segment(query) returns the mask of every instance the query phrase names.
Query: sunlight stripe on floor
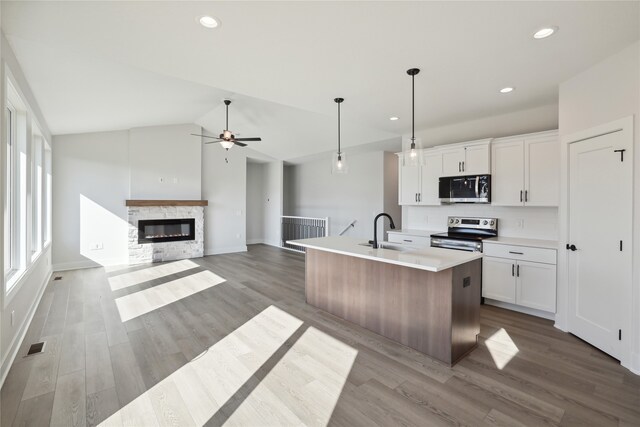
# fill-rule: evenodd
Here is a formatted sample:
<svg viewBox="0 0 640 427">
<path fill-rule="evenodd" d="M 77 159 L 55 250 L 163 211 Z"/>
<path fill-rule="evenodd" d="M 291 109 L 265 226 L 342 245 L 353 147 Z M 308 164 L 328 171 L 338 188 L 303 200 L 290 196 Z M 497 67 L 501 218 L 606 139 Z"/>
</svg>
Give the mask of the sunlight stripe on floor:
<svg viewBox="0 0 640 427">
<path fill-rule="evenodd" d="M 169 304 L 217 285 L 226 281 L 225 279 L 207 270 L 197 273 L 139 291 L 119 298 L 115 300 L 122 322 L 125 322 Z"/>
<path fill-rule="evenodd" d="M 155 426 L 160 425 L 199 426 L 204 425 L 258 370 L 296 331 L 304 322 L 274 306 L 269 306 L 198 356 L 106 419 L 100 426 L 113 426 L 134 425 Z"/>
<path fill-rule="evenodd" d="M 154 280 L 173 274 L 185 271 L 190 269 L 199 267 L 199 265 L 189 260 L 183 260 L 179 261 L 152 266 L 142 269 L 114 276 L 108 278 L 109 283 L 112 291 L 114 291 L 132 286 L 149 281 Z"/>
</svg>

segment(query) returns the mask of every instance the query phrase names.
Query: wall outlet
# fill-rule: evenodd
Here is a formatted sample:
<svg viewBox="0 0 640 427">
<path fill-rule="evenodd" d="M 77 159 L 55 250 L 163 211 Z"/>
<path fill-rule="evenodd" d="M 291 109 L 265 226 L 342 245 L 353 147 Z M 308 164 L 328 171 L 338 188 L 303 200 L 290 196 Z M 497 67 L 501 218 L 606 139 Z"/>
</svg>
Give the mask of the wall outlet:
<svg viewBox="0 0 640 427">
<path fill-rule="evenodd" d="M 164 183 L 164 179 L 163 177 L 159 177 L 158 180 L 159 183 Z"/>
<path fill-rule="evenodd" d="M 11 326 L 14 326 L 15 310 L 12 310 L 11 312 L 11 316 L 10 320 Z"/>
<path fill-rule="evenodd" d="M 103 248 L 103 242 L 95 242 L 90 245 L 90 250 L 102 250 Z"/>
<path fill-rule="evenodd" d="M 241 234 L 239 233 L 237 233 L 236 236 L 237 239 L 240 239 L 241 238 Z"/>
<path fill-rule="evenodd" d="M 177 177 L 174 177 L 173 179 L 173 183 L 176 184 L 178 184 L 179 181 Z"/>
<path fill-rule="evenodd" d="M 236 212 L 236 216 L 241 216 L 242 214 L 242 210 L 237 210 Z"/>
<path fill-rule="evenodd" d="M 521 229 L 525 228 L 524 227 L 524 219 L 518 219 L 517 222 L 517 227 Z"/>
</svg>

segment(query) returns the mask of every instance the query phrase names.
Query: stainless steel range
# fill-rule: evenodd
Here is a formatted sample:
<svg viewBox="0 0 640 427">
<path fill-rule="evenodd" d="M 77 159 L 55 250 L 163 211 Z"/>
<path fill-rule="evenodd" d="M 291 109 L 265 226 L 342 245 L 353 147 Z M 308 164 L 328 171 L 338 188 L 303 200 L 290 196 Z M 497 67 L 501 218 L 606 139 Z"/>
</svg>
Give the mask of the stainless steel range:
<svg viewBox="0 0 640 427">
<path fill-rule="evenodd" d="M 497 236 L 497 230 L 498 218 L 493 218 L 448 217 L 448 232 L 435 234 L 431 234 L 431 247 L 435 247 L 469 251 L 482 252 L 482 241 L 483 239 Z"/>
</svg>

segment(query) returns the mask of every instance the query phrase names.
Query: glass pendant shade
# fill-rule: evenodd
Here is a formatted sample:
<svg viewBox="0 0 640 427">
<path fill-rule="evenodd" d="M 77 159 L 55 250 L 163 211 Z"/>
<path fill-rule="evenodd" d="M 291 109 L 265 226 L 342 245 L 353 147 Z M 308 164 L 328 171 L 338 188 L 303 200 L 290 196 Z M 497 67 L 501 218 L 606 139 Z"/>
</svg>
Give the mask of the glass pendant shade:
<svg viewBox="0 0 640 427">
<path fill-rule="evenodd" d="M 332 161 L 332 174 L 346 174 L 348 171 L 348 166 L 346 154 L 343 152 L 339 153 L 334 151 Z"/>
<path fill-rule="evenodd" d="M 403 139 L 403 146 L 402 150 L 403 154 L 403 166 L 417 166 L 423 164 L 423 159 L 422 142 L 420 138 L 413 139 L 409 137 Z"/>
</svg>

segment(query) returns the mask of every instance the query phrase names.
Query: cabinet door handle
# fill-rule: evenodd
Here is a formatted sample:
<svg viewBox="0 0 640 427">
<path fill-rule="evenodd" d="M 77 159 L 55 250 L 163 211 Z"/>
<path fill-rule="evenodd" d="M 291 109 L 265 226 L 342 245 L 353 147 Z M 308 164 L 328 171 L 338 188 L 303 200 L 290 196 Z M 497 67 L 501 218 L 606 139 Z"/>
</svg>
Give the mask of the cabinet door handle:
<svg viewBox="0 0 640 427">
<path fill-rule="evenodd" d="M 523 202 L 523 192 L 524 191 L 520 190 L 520 202 Z"/>
<path fill-rule="evenodd" d="M 510 251 L 509 252 L 510 254 L 523 255 L 523 253 L 522 252 Z"/>
<path fill-rule="evenodd" d="M 465 169 L 465 161 L 463 161 L 462 164 L 462 170 L 464 173 Z"/>
<path fill-rule="evenodd" d="M 528 202 L 528 190 L 525 190 L 525 202 Z"/>
<path fill-rule="evenodd" d="M 516 277 L 515 276 L 515 266 L 516 265 L 512 264 L 512 276 Z"/>
<path fill-rule="evenodd" d="M 520 265 L 517 265 L 516 274 L 517 277 L 519 277 L 519 275 Z"/>
<path fill-rule="evenodd" d="M 418 193 L 418 202 L 421 202 L 421 193 Z"/>
<path fill-rule="evenodd" d="M 417 193 L 415 193 L 414 196 L 415 202 L 417 202 Z"/>
<path fill-rule="evenodd" d="M 413 242 L 413 240 L 407 239 L 403 239 L 404 242 Z"/>
<path fill-rule="evenodd" d="M 461 172 L 461 162 L 459 162 L 459 172 Z"/>
</svg>

